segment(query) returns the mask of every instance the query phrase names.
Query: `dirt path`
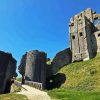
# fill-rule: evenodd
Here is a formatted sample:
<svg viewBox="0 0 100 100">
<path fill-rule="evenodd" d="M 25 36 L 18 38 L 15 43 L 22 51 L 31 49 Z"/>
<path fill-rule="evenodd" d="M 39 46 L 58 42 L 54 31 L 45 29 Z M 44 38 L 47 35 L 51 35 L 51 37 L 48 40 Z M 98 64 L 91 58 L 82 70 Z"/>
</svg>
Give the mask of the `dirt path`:
<svg viewBox="0 0 100 100">
<path fill-rule="evenodd" d="M 23 91 L 19 92 L 18 93 L 18 94 L 22 94 L 27 96 L 29 100 L 51 100 L 51 99 L 46 92 L 41 91 L 39 90 L 26 85 L 22 85 L 23 88 L 26 88 L 21 90 Z M 25 89 L 26 89 L 26 90 L 25 91 Z"/>
</svg>

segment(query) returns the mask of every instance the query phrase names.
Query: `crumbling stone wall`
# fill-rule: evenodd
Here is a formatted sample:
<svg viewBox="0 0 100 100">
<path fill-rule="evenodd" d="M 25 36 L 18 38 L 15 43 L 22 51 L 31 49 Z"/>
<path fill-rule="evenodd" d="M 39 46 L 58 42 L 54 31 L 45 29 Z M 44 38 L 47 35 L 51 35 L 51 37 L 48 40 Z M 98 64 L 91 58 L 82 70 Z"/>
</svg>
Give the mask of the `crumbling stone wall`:
<svg viewBox="0 0 100 100">
<path fill-rule="evenodd" d="M 60 53 L 57 53 L 52 62 L 52 69 L 53 67 L 52 71 L 53 75 L 57 73 L 64 65 L 67 65 L 71 63 L 72 61 L 72 54 L 70 48 L 68 48 L 64 50 L 59 52 Z"/>
<path fill-rule="evenodd" d="M 93 10 L 89 8 L 76 15 L 70 19 L 69 29 L 70 37 L 70 46 L 72 53 L 72 61 L 88 60 L 89 59 L 95 57 L 96 53 L 100 51 L 100 33 L 99 35 L 100 31 L 100 14 L 95 14 L 97 13 L 93 11 Z M 98 23 L 95 24 L 95 21 L 98 20 Z"/>
<path fill-rule="evenodd" d="M 12 78 L 17 76 L 16 71 L 16 61 L 12 56 L 12 54 L 6 53 L 2 51 L 0 51 L 0 93 L 6 93 L 10 92 L 11 80 Z"/>
<path fill-rule="evenodd" d="M 38 83 L 43 83 L 43 87 L 45 87 L 46 79 L 46 55 L 47 57 L 46 53 L 38 51 L 39 50 L 32 50 L 34 51 L 27 52 L 22 58 L 21 63 L 19 67 L 19 71 L 22 75 L 24 79 L 25 76 L 25 80 L 29 81 L 40 82 Z"/>
</svg>

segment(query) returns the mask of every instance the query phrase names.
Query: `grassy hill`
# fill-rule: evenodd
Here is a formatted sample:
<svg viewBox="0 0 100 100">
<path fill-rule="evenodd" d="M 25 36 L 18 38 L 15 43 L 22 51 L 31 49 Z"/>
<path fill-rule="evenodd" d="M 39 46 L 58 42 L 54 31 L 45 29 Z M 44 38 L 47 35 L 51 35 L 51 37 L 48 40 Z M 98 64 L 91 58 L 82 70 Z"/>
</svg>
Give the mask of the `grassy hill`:
<svg viewBox="0 0 100 100">
<path fill-rule="evenodd" d="M 82 62 L 76 62 L 69 65 L 63 67 L 60 71 L 60 72 L 65 74 L 66 76 L 66 80 L 64 84 L 61 86 L 68 89 L 83 90 L 96 90 L 94 91 L 100 90 L 100 55 L 99 53 L 96 57 L 90 60 Z"/>
<path fill-rule="evenodd" d="M 64 84 L 62 84 L 62 86 L 58 89 L 56 89 L 49 91 L 48 92 L 50 96 L 56 99 L 63 100 L 100 100 L 100 94 L 99 96 L 100 92 L 100 52 L 96 57 L 90 60 L 82 62 L 76 62 L 63 67 L 59 72 L 65 74 L 66 78 L 66 80 Z"/>
</svg>

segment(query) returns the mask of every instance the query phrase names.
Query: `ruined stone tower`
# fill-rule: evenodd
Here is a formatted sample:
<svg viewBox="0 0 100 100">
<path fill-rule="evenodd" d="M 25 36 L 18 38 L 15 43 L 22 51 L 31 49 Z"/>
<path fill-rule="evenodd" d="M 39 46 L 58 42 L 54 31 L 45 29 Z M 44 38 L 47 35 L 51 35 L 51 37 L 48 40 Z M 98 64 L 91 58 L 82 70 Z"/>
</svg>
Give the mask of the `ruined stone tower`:
<svg viewBox="0 0 100 100">
<path fill-rule="evenodd" d="M 46 79 L 46 55 L 47 57 L 46 53 L 38 51 L 39 50 L 35 50 L 31 51 L 25 54 L 22 58 L 21 63 L 19 67 L 19 71 L 22 75 L 24 77 L 25 75 L 25 80 L 29 81 L 38 82 L 43 84 L 43 87 L 45 87 Z"/>
<path fill-rule="evenodd" d="M 100 14 L 95 14 L 97 13 L 93 11 L 93 10 L 89 8 L 84 11 L 76 15 L 70 19 L 69 29 L 70 37 L 70 48 L 72 52 L 72 61 L 76 61 L 87 60 L 94 57 L 98 51 L 99 53 L 100 51 Z"/>
</svg>

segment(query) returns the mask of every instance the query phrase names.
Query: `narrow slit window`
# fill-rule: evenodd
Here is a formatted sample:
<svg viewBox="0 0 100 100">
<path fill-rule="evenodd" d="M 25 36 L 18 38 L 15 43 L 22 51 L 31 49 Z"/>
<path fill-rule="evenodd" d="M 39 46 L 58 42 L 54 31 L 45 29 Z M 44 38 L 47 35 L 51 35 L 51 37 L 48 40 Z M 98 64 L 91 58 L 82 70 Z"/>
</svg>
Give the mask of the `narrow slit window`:
<svg viewBox="0 0 100 100">
<path fill-rule="evenodd" d="M 71 26 L 74 26 L 74 23 L 71 23 Z"/>
<path fill-rule="evenodd" d="M 83 33 L 81 32 L 78 34 L 81 36 L 83 36 Z"/>
<path fill-rule="evenodd" d="M 74 36 L 73 34 L 72 39 L 75 39 L 75 35 Z"/>
<path fill-rule="evenodd" d="M 83 14 L 81 12 L 81 18 Z"/>
<path fill-rule="evenodd" d="M 100 33 L 99 32 L 98 37 L 100 37 Z"/>
</svg>

